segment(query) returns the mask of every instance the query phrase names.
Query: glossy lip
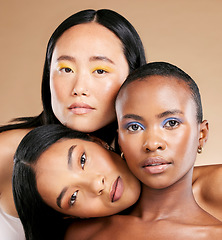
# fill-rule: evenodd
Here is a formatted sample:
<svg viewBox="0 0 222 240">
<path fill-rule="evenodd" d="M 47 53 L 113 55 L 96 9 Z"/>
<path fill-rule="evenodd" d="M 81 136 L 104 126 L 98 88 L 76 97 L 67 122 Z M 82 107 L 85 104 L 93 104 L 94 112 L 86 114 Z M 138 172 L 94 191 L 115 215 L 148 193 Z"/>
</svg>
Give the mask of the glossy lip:
<svg viewBox="0 0 222 240">
<path fill-rule="evenodd" d="M 113 202 L 118 201 L 121 197 L 123 193 L 124 188 L 123 183 L 123 181 L 121 177 L 120 176 L 118 177 L 117 178 L 113 184 L 111 189 L 110 196 L 111 202 Z"/>
<path fill-rule="evenodd" d="M 68 108 L 71 112 L 77 115 L 81 115 L 89 113 L 93 111 L 94 110 L 96 109 L 94 108 L 89 105 L 85 103 L 75 103 L 71 105 Z"/>
<path fill-rule="evenodd" d="M 141 163 L 141 167 L 148 173 L 153 174 L 159 174 L 164 172 L 168 167 L 172 165 L 172 162 L 167 161 L 161 157 L 157 156 L 159 157 L 151 157 L 147 158 Z"/>
</svg>

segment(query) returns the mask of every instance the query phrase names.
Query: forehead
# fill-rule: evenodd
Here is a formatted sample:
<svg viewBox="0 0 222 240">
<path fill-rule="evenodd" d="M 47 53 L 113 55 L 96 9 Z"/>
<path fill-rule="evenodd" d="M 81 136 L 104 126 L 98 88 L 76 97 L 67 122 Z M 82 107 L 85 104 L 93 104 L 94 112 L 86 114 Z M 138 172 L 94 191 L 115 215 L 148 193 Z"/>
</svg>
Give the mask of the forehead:
<svg viewBox="0 0 222 240">
<path fill-rule="evenodd" d="M 35 166 L 37 173 L 41 171 L 41 169 L 52 170 L 53 170 L 54 167 L 58 168 L 58 166 L 62 164 L 67 163 L 68 159 L 68 151 L 71 146 L 76 145 L 81 143 L 84 144 L 87 142 L 80 139 L 61 139 L 49 147 L 46 151 L 42 153 L 37 162 Z"/>
<path fill-rule="evenodd" d="M 182 107 L 184 104 L 189 102 L 195 109 L 195 104 L 189 88 L 186 83 L 182 80 L 172 77 L 154 76 L 150 76 L 141 80 L 137 80 L 131 83 L 124 88 L 120 93 L 117 100 L 117 113 L 120 106 L 123 108 L 136 106 L 139 110 L 140 106 L 143 109 L 147 108 L 151 109 L 153 105 L 155 109 L 157 105 L 164 109 L 171 108 L 175 108 Z"/>
<path fill-rule="evenodd" d="M 56 44 L 56 47 L 65 47 L 63 44 L 66 43 L 66 47 L 75 46 L 75 45 L 80 44 L 83 46 L 81 50 L 82 51 L 90 45 L 97 46 L 102 48 L 103 46 L 108 48 L 107 51 L 110 48 L 117 47 L 122 50 L 122 44 L 119 38 L 111 31 L 107 28 L 102 25 L 95 22 L 91 22 L 89 23 L 84 23 L 76 25 L 70 28 L 64 32 L 58 40 Z"/>
</svg>

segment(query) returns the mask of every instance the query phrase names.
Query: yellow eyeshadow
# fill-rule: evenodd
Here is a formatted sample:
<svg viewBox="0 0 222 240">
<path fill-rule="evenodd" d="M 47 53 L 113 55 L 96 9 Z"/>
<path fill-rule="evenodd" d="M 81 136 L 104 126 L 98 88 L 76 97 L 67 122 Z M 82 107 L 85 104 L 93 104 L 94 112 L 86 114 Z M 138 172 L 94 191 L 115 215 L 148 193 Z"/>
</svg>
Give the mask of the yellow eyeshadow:
<svg viewBox="0 0 222 240">
<path fill-rule="evenodd" d="M 107 66 L 98 66 L 94 68 L 93 68 L 92 72 L 93 72 L 97 70 L 103 70 L 107 72 L 112 72 L 113 70 L 113 69 Z"/>
<path fill-rule="evenodd" d="M 63 63 L 59 63 L 58 62 L 57 67 L 59 70 L 65 68 L 69 68 L 73 70 L 74 72 L 74 69 L 72 68 L 73 67 L 68 64 Z"/>
</svg>

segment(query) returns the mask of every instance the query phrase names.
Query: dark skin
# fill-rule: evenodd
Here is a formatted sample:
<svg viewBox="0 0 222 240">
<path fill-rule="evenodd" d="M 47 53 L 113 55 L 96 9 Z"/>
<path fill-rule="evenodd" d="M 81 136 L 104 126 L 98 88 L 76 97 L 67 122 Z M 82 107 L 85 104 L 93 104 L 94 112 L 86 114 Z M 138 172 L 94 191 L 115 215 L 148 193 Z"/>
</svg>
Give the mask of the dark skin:
<svg viewBox="0 0 222 240">
<path fill-rule="evenodd" d="M 152 80 L 154 81 L 149 80 L 149 89 L 143 82 L 133 86 L 127 90 L 127 94 L 129 95 L 127 104 L 123 104 L 123 110 L 117 108 L 117 117 L 120 110 L 120 119 L 123 119 L 124 114 L 136 114 L 142 119 L 139 126 L 133 128 L 133 134 L 121 129 L 121 125 L 125 126 L 128 121 L 119 123 L 119 142 L 131 170 L 142 182 L 142 192 L 138 202 L 127 215 L 117 215 L 104 218 L 81 220 L 75 223 L 69 228 L 65 239 L 146 239 L 153 240 L 166 239 L 170 240 L 183 239 L 194 239 L 203 240 L 212 239 L 217 240 L 221 239 L 222 233 L 222 223 L 202 209 L 200 206 L 213 213 L 219 218 L 222 215 L 216 213 L 216 209 L 220 207 L 219 203 L 214 200 L 218 198 L 217 191 L 219 184 L 218 177 L 220 176 L 221 166 L 196 167 L 193 175 L 193 166 L 197 147 L 203 147 L 207 139 L 208 123 L 204 122 L 199 126 L 195 124 L 195 112 L 192 101 L 188 100 L 190 96 L 189 91 L 185 84 L 178 84 L 176 80 L 170 85 L 173 91 L 169 91 L 168 84 L 164 91 L 163 83 L 166 81 L 162 78 L 158 84 L 157 78 Z M 181 111 L 183 120 L 182 124 L 168 127 L 162 127 L 158 130 L 159 123 L 166 120 L 156 120 L 156 116 L 163 111 L 169 111 L 176 108 Z M 138 168 L 137 159 L 149 158 L 153 156 L 164 157 L 168 161 L 172 161 L 167 168 L 163 167 L 163 171 L 157 167 L 144 173 L 143 168 Z M 140 108 L 137 97 L 132 97 L 132 91 L 138 91 L 137 87 L 144 89 L 146 95 L 140 94 L 148 106 L 149 111 L 144 111 L 144 107 Z M 173 106 L 168 104 L 166 108 L 161 96 L 167 96 L 166 99 L 176 95 L 178 101 L 172 101 Z M 140 125 L 149 126 L 149 139 L 145 136 L 146 132 Z M 153 109 L 149 104 L 152 99 L 156 99 Z M 215 182 L 214 187 L 211 187 L 209 179 Z M 161 92 L 158 96 L 160 90 L 159 85 L 161 83 Z M 132 119 L 133 124 L 138 120 Z M 192 180 L 193 184 L 194 196 L 192 190 Z M 144 141 L 144 136 L 149 140 Z M 175 143 L 175 135 L 178 139 Z M 151 99 L 147 98 L 144 98 L 149 95 Z M 176 118 L 180 118 L 176 114 Z M 159 171 L 157 175 L 155 171 Z M 195 198 L 199 204 L 196 203 Z M 175 117 L 174 115 L 169 118 Z"/>
</svg>

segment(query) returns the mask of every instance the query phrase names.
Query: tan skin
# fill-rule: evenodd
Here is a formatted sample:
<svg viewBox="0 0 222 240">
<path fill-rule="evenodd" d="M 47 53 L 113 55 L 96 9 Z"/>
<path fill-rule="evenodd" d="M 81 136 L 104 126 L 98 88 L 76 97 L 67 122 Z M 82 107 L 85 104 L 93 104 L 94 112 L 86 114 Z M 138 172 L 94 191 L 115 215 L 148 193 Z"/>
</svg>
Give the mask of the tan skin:
<svg viewBox="0 0 222 240">
<path fill-rule="evenodd" d="M 119 142 L 126 158 L 130 169 L 142 182 L 142 193 L 138 202 L 129 214 L 124 216 L 116 215 L 108 218 L 88 220 L 81 222 L 74 223 L 68 231 L 65 239 L 74 239 L 74 237 L 84 239 L 147 239 L 151 240 L 168 239 L 221 239 L 222 229 L 222 223 L 199 207 L 194 198 L 192 191 L 192 178 L 193 166 L 196 155 L 197 147 L 204 147 L 208 134 L 208 125 L 207 120 L 197 125 L 195 105 L 188 88 L 183 82 L 178 83 L 176 79 L 170 82 L 171 90 L 164 77 L 155 76 L 141 82 L 131 83 L 123 90 L 128 92 L 124 95 L 119 95 L 121 100 L 117 99 L 117 114 L 119 122 Z M 141 168 L 142 159 L 158 159 L 158 161 L 168 161 L 162 165 Z M 163 117 L 159 117 L 161 113 L 173 110 L 171 109 L 179 109 L 182 113 L 171 114 Z M 137 117 L 131 117 L 123 118 L 129 114 L 134 114 L 143 120 L 138 120 Z M 141 99 L 145 101 L 149 112 L 141 103 Z M 149 105 L 154 96 L 156 100 L 153 106 Z M 131 93 L 140 91 L 140 98 Z M 174 98 L 170 103 L 165 104 L 169 98 Z M 206 168 L 198 168 L 198 171 L 207 171 Z M 118 105 L 118 101 L 122 101 L 122 104 Z M 128 99 L 126 104 L 123 99 Z M 149 80 L 149 89 L 147 83 Z M 182 119 L 181 122 L 176 119 Z M 176 136 L 177 142 L 174 141 Z"/>
<path fill-rule="evenodd" d="M 194 167 L 193 176 L 193 188 L 194 196 L 199 205 L 208 212 L 217 218 L 222 221 L 222 204 L 221 206 L 222 198 L 221 180 L 222 172 L 222 165 L 211 165 L 207 166 L 200 166 Z M 13 157 L 18 145 L 21 140 L 31 129 L 23 129 L 25 130 L 18 129 L 0 133 L 0 207 L 7 213 L 15 217 L 18 217 L 15 207 L 13 199 L 12 192 L 11 180 L 13 168 Z"/>
<path fill-rule="evenodd" d="M 0 133 L 0 207 L 7 213 L 16 217 L 18 216 L 15 207 L 12 194 L 11 180 L 13 168 L 13 157 L 17 147 L 22 138 L 31 130 L 29 129 L 18 129 Z M 220 187 L 220 176 L 222 176 L 222 164 L 217 166 L 195 167 L 194 170 L 193 180 L 194 194 L 195 198 L 201 207 L 222 221 L 222 208 L 221 204 L 222 200 L 222 191 Z M 112 73 L 105 73 L 107 70 L 107 64 L 111 64 L 109 63 L 105 63 L 105 69 L 100 68 L 104 66 L 100 61 L 97 67 L 99 66 L 101 71 L 98 72 L 98 68 L 95 69 L 93 64 L 98 64 L 95 62 L 90 62 L 86 61 L 85 63 L 88 67 L 84 66 L 89 75 L 91 70 L 92 77 L 98 73 L 105 77 L 107 75 L 117 76 L 115 85 L 112 89 L 110 98 L 114 103 L 115 94 L 128 73 L 128 67 L 125 60 L 120 64 L 122 64 L 121 68 L 119 62 L 114 65 L 113 68 L 111 63 Z M 116 57 L 118 62 L 120 58 L 120 52 L 115 50 L 116 56 L 112 56 L 114 50 L 107 53 L 102 52 L 114 61 Z M 84 30 L 88 33 L 89 29 L 98 35 L 99 29 L 96 24 L 96 31 L 93 30 L 91 25 L 88 30 L 86 24 L 79 34 L 83 34 L 84 39 Z M 110 44 L 108 49 L 105 45 L 104 49 L 110 50 L 111 46 L 113 46 L 118 49 L 121 49 L 121 43 L 118 38 L 116 39 L 117 45 Z M 109 32 L 104 33 L 103 31 L 108 30 L 102 27 L 101 32 L 101 36 L 109 35 Z M 113 41 L 115 37 L 111 32 L 111 36 L 107 37 L 107 41 L 109 40 Z M 67 66 L 65 66 L 67 75 L 72 76 L 73 72 L 68 71 Z M 90 45 L 92 49 L 86 50 L 86 54 L 92 51 L 95 47 Z M 69 40 L 67 33 L 64 37 L 65 42 Z M 79 67 L 83 65 L 76 65 L 76 67 L 81 70 L 78 73 L 84 72 Z M 79 56 L 88 59 L 87 55 L 81 55 Z M 56 55 L 59 51 L 63 52 L 63 49 L 57 49 Z M 92 43 L 92 41 L 88 41 L 87 47 Z M 111 118 L 115 119 L 115 113 Z M 73 64 L 71 64 L 68 68 L 73 67 Z M 114 111 L 114 107 L 112 104 L 112 111 Z M 75 32 L 70 31 L 70 35 Z M 121 72 L 117 72 L 120 67 Z M 100 35 L 98 41 L 101 40 Z M 78 60 L 82 62 L 82 58 Z M 88 86 L 86 90 L 90 90 Z M 95 93 L 96 97 L 99 93 Z M 121 57 L 124 57 L 123 52 Z M 81 43 L 84 40 L 80 40 Z M 101 43 L 99 45 L 101 49 Z M 107 98 L 107 92 L 106 94 L 106 100 Z M 81 114 L 79 117 L 83 117 Z M 103 122 L 102 118 L 100 122 Z M 110 93 L 110 88 L 108 92 Z"/>
</svg>

